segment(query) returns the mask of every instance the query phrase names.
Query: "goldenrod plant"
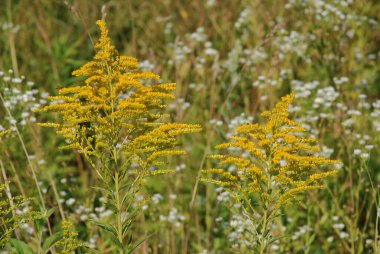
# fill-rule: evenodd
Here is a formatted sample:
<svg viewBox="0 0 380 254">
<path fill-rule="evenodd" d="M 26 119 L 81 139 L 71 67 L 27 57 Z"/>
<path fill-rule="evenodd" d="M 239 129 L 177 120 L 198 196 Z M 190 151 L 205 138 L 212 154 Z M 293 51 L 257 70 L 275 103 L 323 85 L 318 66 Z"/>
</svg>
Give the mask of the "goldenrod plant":
<svg viewBox="0 0 380 254">
<path fill-rule="evenodd" d="M 42 214 L 40 212 L 32 211 L 28 204 L 31 200 L 30 198 L 26 198 L 20 195 L 12 196 L 9 186 L 10 182 L 9 181 L 0 185 L 0 250 L 5 247 L 6 243 L 12 243 L 16 241 L 16 232 L 22 228 L 29 223 L 33 224 L 35 220 L 43 218 Z"/>
<path fill-rule="evenodd" d="M 108 193 L 112 201 L 110 205 L 115 211 L 116 221 L 113 225 L 96 222 L 99 226 L 107 231 L 120 253 L 126 253 L 135 247 L 131 241 L 130 231 L 136 211 L 136 193 L 140 191 L 145 177 L 154 175 L 172 173 L 173 170 L 165 168 L 164 158 L 170 155 L 185 154 L 184 150 L 177 149 L 178 144 L 177 137 L 184 133 L 197 132 L 201 130 L 200 125 L 189 124 L 171 123 L 166 120 L 168 116 L 165 112 L 166 100 L 174 98 L 173 92 L 176 85 L 172 83 L 158 84 L 159 76 L 153 73 L 139 70 L 137 59 L 127 56 L 121 56 L 111 43 L 105 21 L 98 20 L 97 23 L 101 32 L 100 41 L 95 45 L 96 53 L 92 60 L 73 72 L 73 76 L 86 77 L 83 85 L 59 89 L 58 95 L 49 97 L 52 103 L 39 111 L 45 112 L 50 111 L 58 113 L 63 119 L 63 123 L 42 123 L 41 126 L 54 127 L 66 140 L 68 144 L 60 148 L 67 149 L 75 149 L 82 153 L 95 170 L 106 187 L 102 189 Z"/>
<path fill-rule="evenodd" d="M 59 240 L 56 244 L 57 247 L 61 247 L 63 249 L 58 253 L 63 254 L 69 254 L 78 249 L 82 247 L 85 247 L 85 245 L 82 241 L 78 240 L 78 234 L 75 230 L 73 225 L 71 221 L 66 220 L 62 222 L 62 224 L 63 236 L 61 240 Z"/>
<path fill-rule="evenodd" d="M 231 193 L 235 199 L 241 203 L 245 214 L 253 223 L 252 232 L 255 236 L 255 240 L 252 244 L 252 250 L 260 254 L 265 253 L 270 245 L 275 239 L 271 234 L 270 229 L 274 220 L 279 214 L 281 208 L 291 203 L 301 194 L 310 190 L 322 189 L 324 186 L 321 180 L 336 173 L 336 170 L 323 171 L 322 166 L 340 163 L 339 161 L 327 159 L 317 154 L 320 150 L 316 138 L 309 137 L 300 123 L 289 119 L 288 108 L 294 98 L 294 94 L 290 94 L 283 97 L 271 111 L 265 111 L 261 115 L 267 119 L 266 124 L 249 123 L 241 125 L 236 129 L 237 135 L 232 136 L 228 142 L 216 146 L 217 149 L 227 149 L 228 153 L 209 156 L 219 160 L 219 167 L 207 169 L 202 171 L 204 175 L 203 181 L 213 183 L 223 188 Z"/>
</svg>

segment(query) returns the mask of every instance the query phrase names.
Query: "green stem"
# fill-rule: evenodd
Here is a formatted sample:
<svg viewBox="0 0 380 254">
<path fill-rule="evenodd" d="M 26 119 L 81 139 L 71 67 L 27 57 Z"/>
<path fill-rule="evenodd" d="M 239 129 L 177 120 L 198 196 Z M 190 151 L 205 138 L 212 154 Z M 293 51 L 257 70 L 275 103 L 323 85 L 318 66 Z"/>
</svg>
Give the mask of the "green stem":
<svg viewBox="0 0 380 254">
<path fill-rule="evenodd" d="M 268 212 L 269 208 L 269 201 L 268 203 L 269 196 L 268 199 L 263 199 L 263 206 L 264 210 L 263 219 L 261 230 L 260 249 L 260 254 L 261 254 L 265 253 L 266 247 L 266 242 L 265 244 L 266 237 L 265 235 L 267 231 L 267 228 L 269 220 L 271 214 L 272 213 Z M 269 164 L 267 168 L 268 176 L 266 191 L 269 193 L 271 189 L 271 178 L 269 173 L 272 166 L 271 163 L 272 158 L 270 156 L 269 160 Z"/>
<path fill-rule="evenodd" d="M 374 253 L 378 253 L 378 229 L 379 221 L 379 217 L 377 212 L 379 208 L 378 202 L 379 202 L 378 198 L 376 196 L 376 216 L 375 231 L 374 248 Z M 377 194 L 377 191 L 376 192 Z"/>
<path fill-rule="evenodd" d="M 115 195 L 117 211 L 117 237 L 120 243 L 123 244 L 122 227 L 122 217 L 121 206 L 119 190 L 119 174 L 117 171 L 115 174 Z M 118 252 L 121 254 L 125 253 L 124 252 L 122 249 Z"/>
<path fill-rule="evenodd" d="M 12 29 L 9 29 L 8 32 L 8 39 L 10 50 L 12 65 L 13 70 L 16 77 L 19 77 L 19 72 L 18 67 L 16 50 L 15 43 L 15 35 L 12 31 Z M 12 5 L 11 7 L 12 0 L 8 1 L 8 21 L 11 25 L 12 23 Z"/>
<path fill-rule="evenodd" d="M 264 254 L 267 246 L 265 240 L 266 240 L 266 236 L 264 236 L 266 233 L 269 220 L 270 215 L 269 215 L 268 211 L 265 211 L 264 213 L 262 226 L 261 229 L 260 249 L 260 254 Z"/>
</svg>

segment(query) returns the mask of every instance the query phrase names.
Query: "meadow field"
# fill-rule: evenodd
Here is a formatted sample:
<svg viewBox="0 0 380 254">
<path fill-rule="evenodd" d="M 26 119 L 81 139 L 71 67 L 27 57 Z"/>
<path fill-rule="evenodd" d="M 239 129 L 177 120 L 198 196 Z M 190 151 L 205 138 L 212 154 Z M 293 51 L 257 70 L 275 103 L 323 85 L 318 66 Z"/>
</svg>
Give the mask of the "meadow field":
<svg viewBox="0 0 380 254">
<path fill-rule="evenodd" d="M 343 254 L 380 253 L 380 149 L 380 0 L 181 0 L 0 0 L 0 254 L 86 253 L 201 254 L 256 253 L 261 254 Z"/>
</svg>

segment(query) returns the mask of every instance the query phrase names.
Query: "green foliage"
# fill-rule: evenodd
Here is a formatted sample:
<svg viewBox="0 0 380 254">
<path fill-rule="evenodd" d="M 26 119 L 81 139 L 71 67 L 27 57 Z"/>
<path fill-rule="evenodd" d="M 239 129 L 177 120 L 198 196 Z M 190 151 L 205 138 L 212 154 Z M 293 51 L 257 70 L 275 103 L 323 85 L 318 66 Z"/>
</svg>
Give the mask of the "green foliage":
<svg viewBox="0 0 380 254">
<path fill-rule="evenodd" d="M 16 231 L 20 230 L 25 223 L 32 223 L 33 225 L 34 220 L 41 219 L 42 217 L 41 213 L 30 210 L 30 203 L 31 199 L 26 198 L 20 195 L 18 196 L 12 196 L 9 187 L 9 182 L 0 185 L 0 248 L 4 248 L 9 241 L 11 245 L 17 249 L 22 248 L 23 244 L 16 240 L 10 240 L 14 235 Z"/>
<path fill-rule="evenodd" d="M 288 109 L 293 121 L 301 124 L 320 151 L 303 151 L 304 155 L 339 159 L 342 163 L 335 176 L 323 179 L 324 189 L 297 194 L 289 205 L 281 206 L 263 235 L 271 238 L 267 253 L 351 253 L 379 253 L 379 192 L 377 184 L 380 179 L 379 134 L 380 128 L 379 75 L 380 1 L 325 0 L 311 1 L 298 0 L 162 1 L 100 1 L 23 1 L 3 0 L 0 10 L 0 93 L 3 99 L 0 103 L 0 132 L 8 130 L 6 135 L 0 134 L 0 182 L 11 181 L 10 192 L 33 198 L 47 219 L 34 221 L 34 232 L 31 222 L 12 233 L 5 248 L 14 252 L 59 252 L 61 247 L 53 245 L 63 237 L 60 226 L 69 217 L 78 233 L 77 240 L 86 243 L 89 249 L 76 249 L 77 253 L 94 250 L 100 253 L 118 253 L 122 247 L 117 247 L 121 235 L 126 253 L 260 253 L 259 244 L 254 245 L 263 225 L 263 214 L 258 213 L 248 216 L 246 205 L 251 204 L 256 211 L 264 211 L 260 193 L 282 194 L 309 179 L 310 174 L 326 172 L 330 167 L 291 176 L 288 183 L 282 178 L 276 192 L 267 191 L 265 182 L 257 189 L 248 187 L 259 177 L 253 176 L 249 181 L 236 171 L 235 161 L 219 165 L 227 159 L 207 160 L 216 145 L 234 142 L 233 137 L 246 138 L 256 147 L 261 140 L 250 138 L 259 130 L 268 123 L 268 119 L 258 113 L 273 109 L 282 96 L 293 92 L 295 99 Z M 113 69 L 112 87 L 128 76 L 136 85 L 113 91 L 121 95 L 114 100 L 117 118 L 112 118 L 106 106 L 112 104 L 110 87 L 101 82 L 101 77 L 108 77 L 104 67 L 127 55 L 132 68 L 125 71 Z M 163 125 L 173 123 L 200 123 L 205 129 L 198 135 L 178 135 L 177 131 L 161 129 L 156 123 Z M 97 28 L 95 24 L 98 19 L 106 20 L 110 30 L 106 38 L 112 38 L 113 44 L 107 44 L 109 51 L 96 48 Z M 227 171 L 237 179 L 229 190 L 200 182 L 206 176 L 200 169 L 218 169 L 207 178 L 226 182 Z M 159 98 L 162 108 L 149 107 L 144 109 L 137 102 L 151 92 L 164 92 L 168 98 Z M 77 137 L 58 135 L 49 128 L 40 128 L 35 122 L 58 123 L 60 128 L 73 127 Z M 71 106 L 81 104 L 77 108 L 46 113 L 33 113 L 34 108 L 53 107 L 55 103 Z M 221 148 L 220 155 L 238 157 L 256 163 L 256 159 L 232 148 Z M 247 189 L 249 202 L 241 203 L 230 193 L 243 195 Z M 122 108 L 119 103 L 140 90 L 132 99 L 134 103 Z M 95 46 L 95 56 L 110 52 L 110 61 L 95 59 L 93 55 Z M 163 117 L 150 126 L 138 119 Z M 84 149 L 57 149 L 82 143 Z M 81 76 L 70 75 L 76 69 L 89 71 Z M 147 80 L 132 76 L 138 73 L 149 73 Z M 159 177 L 149 177 L 156 173 L 170 173 Z M 161 88 L 168 81 L 178 84 L 167 84 L 168 91 Z M 271 178 L 281 175 L 274 169 Z M 183 154 L 185 150 L 189 156 L 166 156 Z M 142 103 L 152 103 L 154 96 Z M 62 102 L 57 96 L 68 96 Z M 129 109 L 134 115 L 124 115 Z M 52 96 L 49 102 L 46 91 Z"/>
</svg>

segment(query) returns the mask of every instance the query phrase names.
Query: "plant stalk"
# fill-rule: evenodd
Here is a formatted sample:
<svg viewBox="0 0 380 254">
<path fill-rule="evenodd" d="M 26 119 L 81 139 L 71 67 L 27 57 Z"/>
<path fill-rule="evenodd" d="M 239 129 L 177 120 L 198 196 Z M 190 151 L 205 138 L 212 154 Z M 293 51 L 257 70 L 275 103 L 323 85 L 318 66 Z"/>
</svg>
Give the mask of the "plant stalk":
<svg viewBox="0 0 380 254">
<path fill-rule="evenodd" d="M 268 212 L 266 211 L 265 210 L 264 215 L 262 227 L 261 233 L 260 246 L 260 254 L 264 254 L 266 247 L 265 239 L 264 235 L 267 229 L 268 217 Z"/>
<path fill-rule="evenodd" d="M 122 227 L 122 219 L 121 206 L 119 188 L 119 174 L 117 171 L 115 174 L 115 195 L 117 211 L 117 237 L 120 243 L 123 244 Z M 122 249 L 118 252 L 121 254 L 125 253 L 124 252 Z"/>
</svg>

